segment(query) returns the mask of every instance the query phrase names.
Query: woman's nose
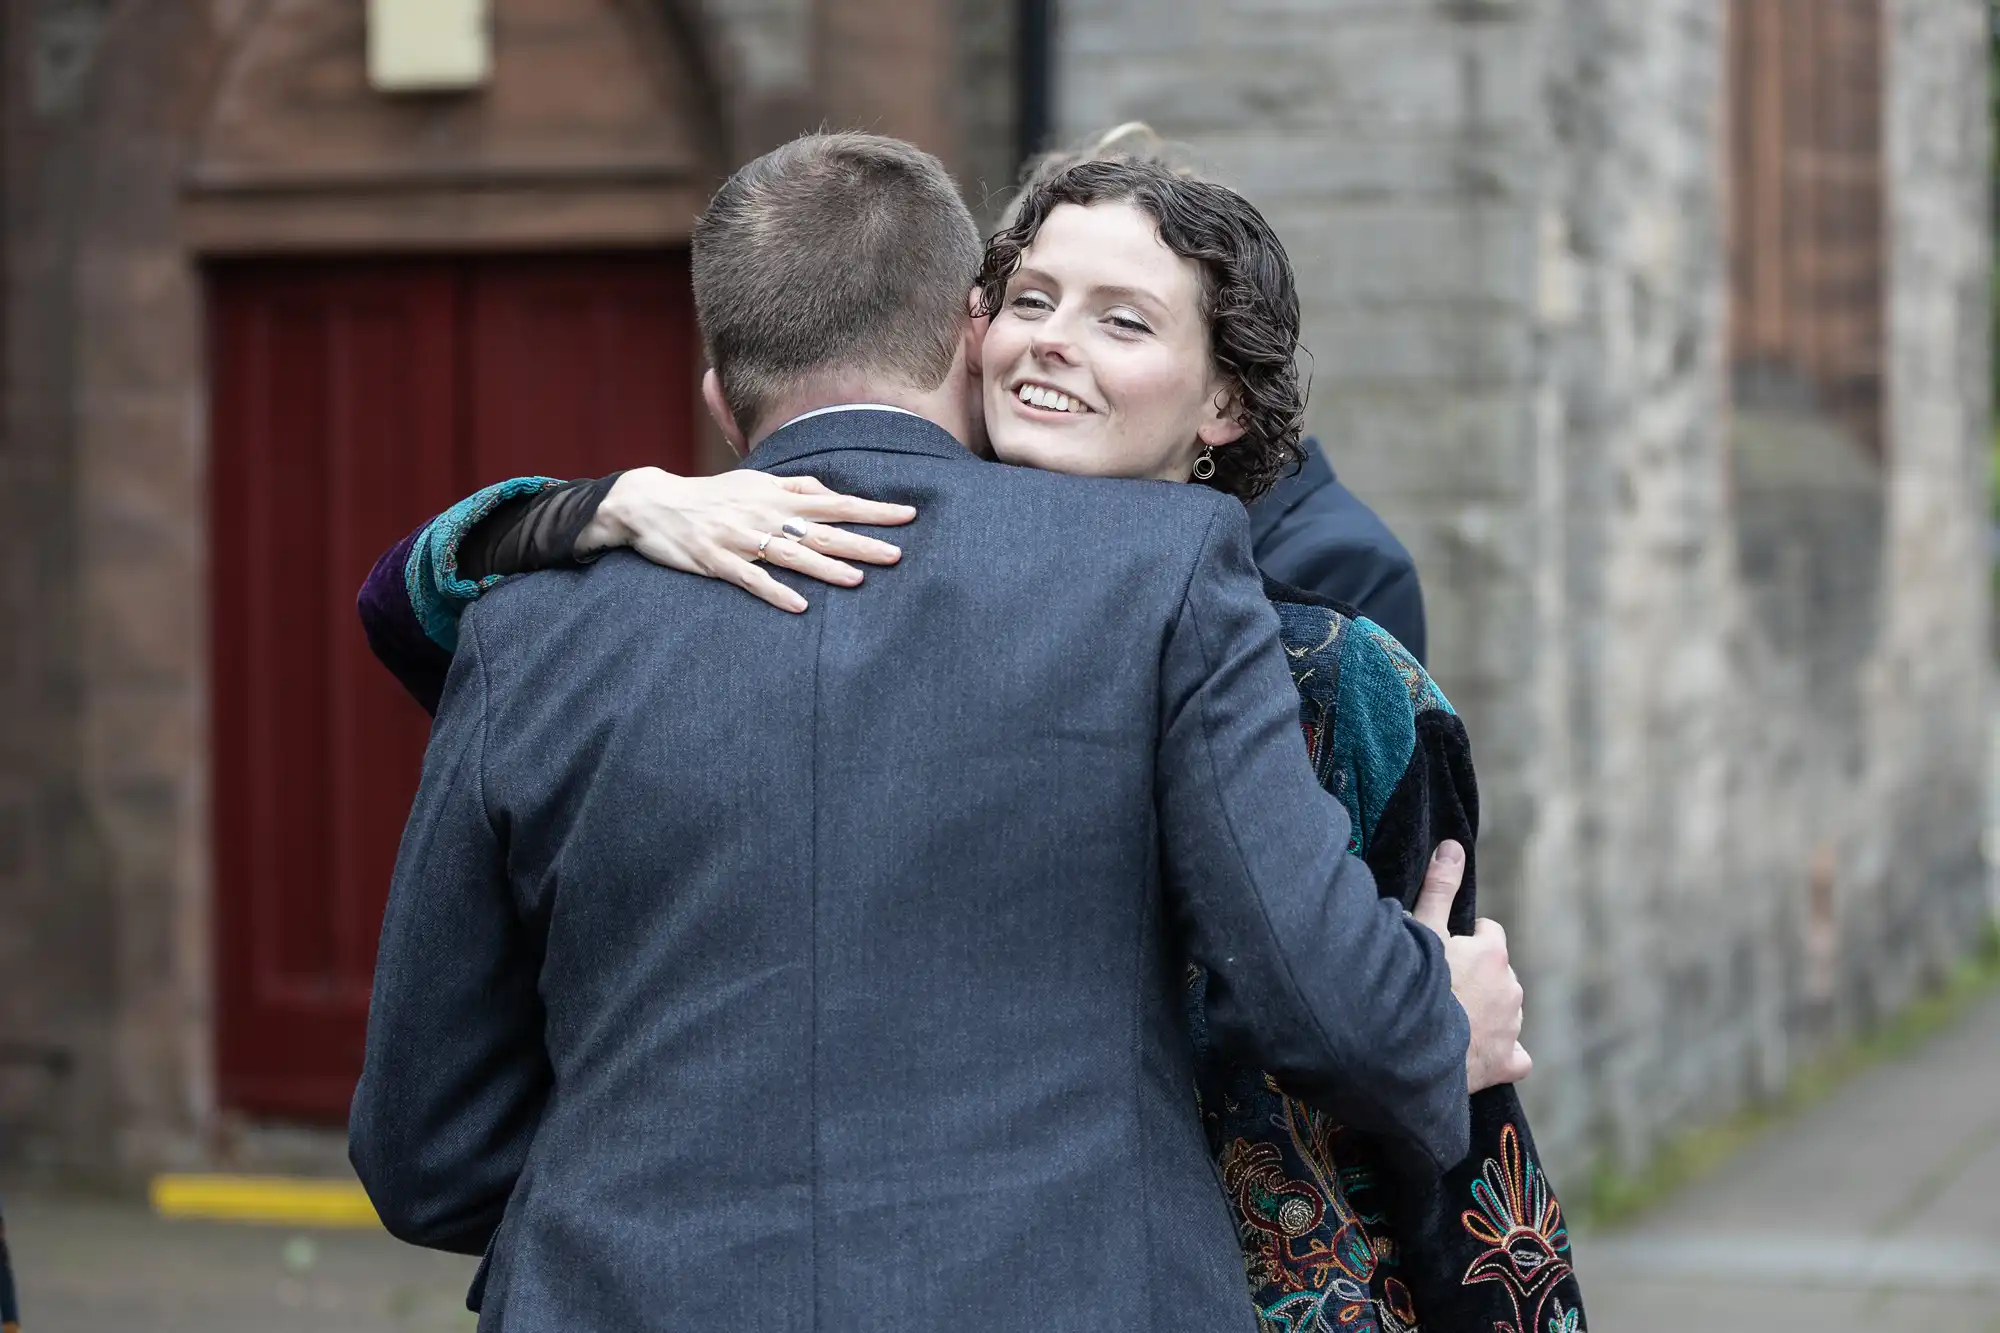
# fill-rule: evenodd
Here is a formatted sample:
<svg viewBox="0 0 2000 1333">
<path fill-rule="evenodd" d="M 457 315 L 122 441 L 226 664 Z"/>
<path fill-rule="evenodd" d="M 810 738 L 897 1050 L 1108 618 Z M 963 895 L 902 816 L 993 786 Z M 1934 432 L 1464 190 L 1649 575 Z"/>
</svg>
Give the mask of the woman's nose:
<svg viewBox="0 0 2000 1333">
<path fill-rule="evenodd" d="M 1030 348 L 1038 361 L 1069 365 L 1076 363 L 1074 344 L 1064 336 L 1060 328 L 1045 326 L 1036 336 Z"/>
</svg>

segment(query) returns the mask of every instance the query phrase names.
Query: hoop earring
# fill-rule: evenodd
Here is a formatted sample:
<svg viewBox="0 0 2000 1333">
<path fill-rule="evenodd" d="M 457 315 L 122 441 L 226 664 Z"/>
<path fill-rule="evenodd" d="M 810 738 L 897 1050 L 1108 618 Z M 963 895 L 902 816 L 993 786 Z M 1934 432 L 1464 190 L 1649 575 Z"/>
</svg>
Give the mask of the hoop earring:
<svg viewBox="0 0 2000 1333">
<path fill-rule="evenodd" d="M 1206 446 L 1199 454 L 1192 467 L 1192 476 L 1195 481 L 1205 482 L 1213 478 L 1217 470 L 1212 446 Z"/>
</svg>

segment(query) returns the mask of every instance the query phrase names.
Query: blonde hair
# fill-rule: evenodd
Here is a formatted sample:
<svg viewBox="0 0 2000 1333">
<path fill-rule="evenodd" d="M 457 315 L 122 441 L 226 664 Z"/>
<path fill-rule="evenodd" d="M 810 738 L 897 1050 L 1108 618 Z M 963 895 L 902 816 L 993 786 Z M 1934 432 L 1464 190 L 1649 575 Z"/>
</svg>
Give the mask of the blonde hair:
<svg viewBox="0 0 2000 1333">
<path fill-rule="evenodd" d="M 1097 161 L 1126 161 L 1156 165 L 1183 179 L 1198 180 L 1204 177 L 1194 163 L 1194 151 L 1185 144 L 1165 139 L 1144 120 L 1131 120 L 1110 128 L 1077 147 L 1048 151 L 1030 159 L 1023 167 L 1018 188 L 1001 213 L 994 232 L 1007 230 L 1017 218 L 1023 200 L 1036 187 L 1078 163 Z"/>
</svg>

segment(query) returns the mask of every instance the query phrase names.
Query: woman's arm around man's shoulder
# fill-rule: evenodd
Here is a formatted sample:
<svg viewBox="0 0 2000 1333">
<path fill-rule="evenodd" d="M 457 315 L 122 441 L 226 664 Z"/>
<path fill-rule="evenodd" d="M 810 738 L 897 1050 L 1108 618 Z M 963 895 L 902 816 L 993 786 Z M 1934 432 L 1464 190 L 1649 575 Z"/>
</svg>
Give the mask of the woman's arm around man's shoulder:
<svg viewBox="0 0 2000 1333">
<path fill-rule="evenodd" d="M 457 642 L 458 623 L 465 609 L 500 576 L 491 573 L 476 580 L 463 578 L 459 562 L 464 543 L 480 524 L 508 506 L 565 483 L 546 477 L 521 477 L 483 488 L 427 521 L 378 558 L 357 595 L 357 609 L 372 652 L 428 713 L 435 714 Z"/>
<path fill-rule="evenodd" d="M 856 563 L 891 565 L 901 557 L 897 546 L 832 524 L 901 525 L 915 518 L 915 509 L 837 494 L 809 477 L 780 477 L 746 469 L 709 477 L 683 477 L 646 467 L 569 483 L 542 476 L 513 478 L 482 489 L 427 522 L 380 557 L 359 592 L 357 606 L 371 649 L 427 712 L 435 713 L 466 608 L 503 577 L 588 561 L 614 546 L 630 546 L 657 565 L 732 582 L 784 611 L 803 612 L 809 604 L 799 592 L 770 576 L 766 565 L 780 565 L 824 582 L 852 587 L 864 578 Z"/>
</svg>

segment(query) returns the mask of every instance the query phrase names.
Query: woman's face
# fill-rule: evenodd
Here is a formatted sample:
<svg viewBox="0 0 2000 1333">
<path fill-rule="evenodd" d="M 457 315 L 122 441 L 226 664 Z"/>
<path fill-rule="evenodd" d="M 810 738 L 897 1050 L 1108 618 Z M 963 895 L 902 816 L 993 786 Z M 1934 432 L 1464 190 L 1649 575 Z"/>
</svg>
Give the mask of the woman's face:
<svg viewBox="0 0 2000 1333">
<path fill-rule="evenodd" d="M 1232 443 L 1244 432 L 1221 412 L 1227 389 L 1210 360 L 1197 267 L 1165 247 L 1151 218 L 1127 202 L 1060 206 L 1051 211 L 1023 256 L 988 327 L 982 350 L 984 416 L 993 451 L 1004 462 L 1073 474 L 1186 481 L 1201 448 Z"/>
</svg>

